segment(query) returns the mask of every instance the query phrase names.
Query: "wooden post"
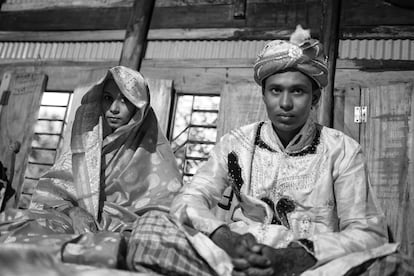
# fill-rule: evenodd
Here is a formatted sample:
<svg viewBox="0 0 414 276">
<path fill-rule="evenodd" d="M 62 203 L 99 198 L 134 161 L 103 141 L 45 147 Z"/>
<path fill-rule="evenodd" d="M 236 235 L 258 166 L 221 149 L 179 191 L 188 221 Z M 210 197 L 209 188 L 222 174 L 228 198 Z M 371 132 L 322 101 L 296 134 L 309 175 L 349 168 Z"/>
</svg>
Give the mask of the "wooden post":
<svg viewBox="0 0 414 276">
<path fill-rule="evenodd" d="M 133 69 L 140 70 L 141 62 L 144 56 L 147 36 L 150 25 L 152 13 L 154 8 L 155 0 L 135 0 L 132 13 L 128 23 L 126 34 L 124 42 L 120 61 L 120 65 L 124 65 Z"/>
<path fill-rule="evenodd" d="M 319 123 L 326 126 L 331 127 L 333 126 L 333 122 L 334 112 L 333 108 L 334 98 L 334 86 L 336 65 L 336 61 L 338 53 L 339 35 L 339 30 L 341 11 L 341 0 L 323 0 L 324 12 L 323 38 L 323 43 L 325 48 L 325 52 L 328 56 L 328 71 L 329 77 L 327 86 L 322 93 L 320 102 L 318 118 Z"/>
</svg>

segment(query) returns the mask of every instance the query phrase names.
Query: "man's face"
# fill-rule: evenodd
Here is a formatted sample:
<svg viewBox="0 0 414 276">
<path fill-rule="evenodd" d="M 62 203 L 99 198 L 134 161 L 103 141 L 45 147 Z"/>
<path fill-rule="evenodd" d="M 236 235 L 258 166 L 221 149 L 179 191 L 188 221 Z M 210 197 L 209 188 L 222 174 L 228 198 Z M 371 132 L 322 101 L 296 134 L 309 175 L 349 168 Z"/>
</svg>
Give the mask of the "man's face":
<svg viewBox="0 0 414 276">
<path fill-rule="evenodd" d="M 312 82 L 310 78 L 298 71 L 287 71 L 272 75 L 265 80 L 263 92 L 263 99 L 267 110 L 268 116 L 272 123 L 275 130 L 282 142 L 288 142 L 298 133 L 309 117 L 312 104 L 318 101 L 320 95 L 319 93 L 315 94 L 313 92 Z"/>
<path fill-rule="evenodd" d="M 123 125 L 126 125 L 134 114 L 136 110 L 136 108 L 121 92 L 119 88 L 113 80 L 108 80 L 104 86 L 102 104 L 102 108 L 104 116 L 106 121 L 113 131 Z"/>
</svg>

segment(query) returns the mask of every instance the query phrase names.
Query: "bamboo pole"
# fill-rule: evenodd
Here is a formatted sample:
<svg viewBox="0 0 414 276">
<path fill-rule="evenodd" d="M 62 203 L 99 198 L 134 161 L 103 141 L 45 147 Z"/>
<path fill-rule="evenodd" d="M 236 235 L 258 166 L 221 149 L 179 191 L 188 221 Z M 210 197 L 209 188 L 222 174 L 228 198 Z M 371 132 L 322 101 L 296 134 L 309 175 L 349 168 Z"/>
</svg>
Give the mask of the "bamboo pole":
<svg viewBox="0 0 414 276">
<path fill-rule="evenodd" d="M 139 70 L 141 65 L 142 60 L 144 57 L 146 45 L 147 36 L 150 25 L 152 13 L 154 8 L 155 0 L 135 0 L 132 13 L 128 23 L 124 42 L 120 62 L 120 64 L 133 69 Z"/>
<path fill-rule="evenodd" d="M 341 0 L 324 0 L 324 14 L 325 12 L 323 30 L 323 44 L 325 48 L 325 52 L 328 56 L 328 84 L 322 93 L 318 113 L 318 120 L 321 124 L 329 127 L 333 127 L 334 118 L 334 88 L 336 64 L 337 54 L 338 56 L 339 32 L 341 9 Z"/>
</svg>

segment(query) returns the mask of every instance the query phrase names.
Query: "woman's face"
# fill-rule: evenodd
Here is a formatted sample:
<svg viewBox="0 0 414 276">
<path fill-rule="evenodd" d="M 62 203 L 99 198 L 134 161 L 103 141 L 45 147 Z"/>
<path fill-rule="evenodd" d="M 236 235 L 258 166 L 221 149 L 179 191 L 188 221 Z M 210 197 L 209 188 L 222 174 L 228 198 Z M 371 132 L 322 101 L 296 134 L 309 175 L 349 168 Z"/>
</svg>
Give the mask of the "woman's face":
<svg viewBox="0 0 414 276">
<path fill-rule="evenodd" d="M 300 130 L 309 117 L 312 105 L 316 104 L 319 99 L 320 94 L 313 91 L 312 82 L 310 78 L 298 71 L 289 71 L 275 74 L 267 78 L 264 83 L 263 98 L 267 111 L 269 119 L 271 120 L 274 128 L 282 142 L 288 143 Z"/>
<path fill-rule="evenodd" d="M 127 124 L 135 113 L 136 112 L 136 108 L 122 93 L 112 78 L 105 83 L 103 90 L 102 108 L 104 116 L 106 121 L 113 131 L 122 126 Z"/>
</svg>

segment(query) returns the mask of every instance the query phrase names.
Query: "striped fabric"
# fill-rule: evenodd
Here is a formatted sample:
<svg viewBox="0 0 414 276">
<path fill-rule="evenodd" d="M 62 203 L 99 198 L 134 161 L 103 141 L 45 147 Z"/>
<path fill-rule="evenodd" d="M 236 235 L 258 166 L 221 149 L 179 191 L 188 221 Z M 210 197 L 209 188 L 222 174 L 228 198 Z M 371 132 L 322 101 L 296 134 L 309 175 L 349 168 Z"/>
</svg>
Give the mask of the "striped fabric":
<svg viewBox="0 0 414 276">
<path fill-rule="evenodd" d="M 141 272 L 158 273 L 163 275 L 198 276 L 204 276 L 217 275 L 209 266 L 199 255 L 188 241 L 184 233 L 169 219 L 165 213 L 157 211 L 150 211 L 145 214 L 136 221 L 128 246 L 127 265 L 129 269 Z"/>
</svg>

